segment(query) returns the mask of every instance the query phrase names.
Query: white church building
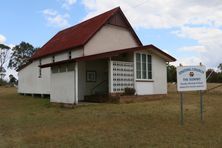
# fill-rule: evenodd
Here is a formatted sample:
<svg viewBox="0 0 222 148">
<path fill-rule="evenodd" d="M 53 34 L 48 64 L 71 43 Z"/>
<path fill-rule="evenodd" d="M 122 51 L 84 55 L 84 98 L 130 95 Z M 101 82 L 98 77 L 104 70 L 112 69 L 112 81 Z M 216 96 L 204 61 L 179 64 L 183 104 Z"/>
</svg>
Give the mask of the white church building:
<svg viewBox="0 0 222 148">
<path fill-rule="evenodd" d="M 110 95 L 123 93 L 125 88 L 135 88 L 135 95 L 148 95 L 167 94 L 167 81 L 166 62 L 174 62 L 176 59 L 153 45 L 143 45 L 120 8 L 116 8 L 94 17 L 69 28 L 63 30 L 59 32 L 53 37 L 41 48 L 34 53 L 28 64 L 24 65 L 18 69 L 18 76 L 19 80 L 18 87 L 18 93 L 25 94 L 29 94 L 50 95 L 50 102 L 72 104 L 78 104 L 78 101 L 83 101 L 85 96 L 100 94 Z"/>
</svg>

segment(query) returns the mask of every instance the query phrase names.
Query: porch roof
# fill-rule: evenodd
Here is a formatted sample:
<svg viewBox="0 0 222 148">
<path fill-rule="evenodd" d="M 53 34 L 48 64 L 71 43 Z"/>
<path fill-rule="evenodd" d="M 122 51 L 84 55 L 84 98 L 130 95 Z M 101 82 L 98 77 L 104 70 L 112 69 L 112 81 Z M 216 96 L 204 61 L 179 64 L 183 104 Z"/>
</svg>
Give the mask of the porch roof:
<svg viewBox="0 0 222 148">
<path fill-rule="evenodd" d="M 124 53 L 128 53 L 141 50 L 146 50 L 162 58 L 167 62 L 172 62 L 176 61 L 176 59 L 155 46 L 151 44 L 150 45 L 135 47 L 131 48 L 127 48 L 113 51 L 97 54 L 86 56 L 76 58 L 67 60 L 60 61 L 46 64 L 42 65 L 41 65 L 38 67 L 44 68 L 67 63 L 71 62 L 86 61 L 94 60 L 99 59 L 109 58 L 120 55 L 120 54 Z"/>
</svg>

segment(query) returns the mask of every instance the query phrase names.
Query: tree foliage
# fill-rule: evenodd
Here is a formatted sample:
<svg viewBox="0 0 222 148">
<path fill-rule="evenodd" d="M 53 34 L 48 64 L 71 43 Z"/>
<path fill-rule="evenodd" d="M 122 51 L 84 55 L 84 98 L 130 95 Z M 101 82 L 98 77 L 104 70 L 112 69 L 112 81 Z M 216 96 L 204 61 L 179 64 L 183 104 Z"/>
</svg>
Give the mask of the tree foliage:
<svg viewBox="0 0 222 148">
<path fill-rule="evenodd" d="M 217 72 L 213 70 L 215 69 L 208 69 L 206 72 L 206 74 L 207 78 L 209 76 L 208 80 L 207 81 L 207 82 L 212 83 L 222 83 L 222 72 Z"/>
<path fill-rule="evenodd" d="M 11 74 L 9 76 L 9 84 L 12 86 L 17 85 L 17 81 L 18 82 L 16 78 Z"/>
<path fill-rule="evenodd" d="M 4 86 L 7 85 L 7 81 L 3 79 L 0 79 L 0 86 Z"/>
<path fill-rule="evenodd" d="M 7 46 L 3 44 L 0 44 L 0 79 L 4 79 L 3 78 L 5 75 L 6 69 L 5 71 L 4 65 L 8 59 L 8 58 L 10 47 Z"/>
<path fill-rule="evenodd" d="M 218 66 L 218 68 L 222 73 L 222 64 L 221 62 Z"/>
<path fill-rule="evenodd" d="M 209 83 L 222 83 L 222 63 L 220 63 L 218 67 L 218 68 L 220 71 L 218 72 L 213 69 L 208 69 L 206 72 L 206 77 L 210 76 L 209 77 L 207 81 Z M 167 82 L 176 82 L 177 80 L 176 67 L 172 65 L 168 64 L 167 65 Z"/>
<path fill-rule="evenodd" d="M 6 71 L 5 69 L 2 65 L 2 67 L 0 67 L 0 78 L 1 80 L 5 77 L 6 73 L 5 75 Z"/>
<path fill-rule="evenodd" d="M 167 82 L 176 82 L 177 80 L 176 71 L 176 67 L 172 65 L 168 64 L 167 65 Z"/>
<path fill-rule="evenodd" d="M 25 42 L 21 42 L 20 44 L 15 46 L 15 47 L 12 48 L 12 54 L 10 58 L 9 65 L 8 63 L 8 68 L 14 69 L 16 70 L 21 66 L 27 63 L 28 63 L 30 58 L 37 49 L 38 48 L 34 48 L 31 44 Z"/>
</svg>

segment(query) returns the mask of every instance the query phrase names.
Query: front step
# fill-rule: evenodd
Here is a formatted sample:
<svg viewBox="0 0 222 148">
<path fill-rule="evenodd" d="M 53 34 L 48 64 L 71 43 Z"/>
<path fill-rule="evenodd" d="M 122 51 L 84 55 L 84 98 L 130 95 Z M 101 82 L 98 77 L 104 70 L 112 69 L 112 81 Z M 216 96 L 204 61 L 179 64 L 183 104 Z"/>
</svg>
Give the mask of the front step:
<svg viewBox="0 0 222 148">
<path fill-rule="evenodd" d="M 84 101 L 89 102 L 102 103 L 109 102 L 113 103 L 117 103 L 119 99 L 119 97 L 115 97 L 107 95 L 107 94 L 100 95 L 96 94 L 98 95 L 90 95 L 84 96 Z"/>
<path fill-rule="evenodd" d="M 88 96 L 84 96 L 84 101 L 89 102 L 93 102 L 100 103 L 107 102 L 108 99 L 109 101 L 109 99 L 108 95 L 86 95 Z"/>
<path fill-rule="evenodd" d="M 166 95 L 165 94 L 149 95 L 132 95 L 128 96 L 118 95 L 100 95 L 96 94 L 98 95 L 89 95 L 84 97 L 84 101 L 89 102 L 102 103 L 106 102 L 113 103 L 129 103 L 138 102 L 153 101 L 162 99 L 166 97 Z"/>
</svg>

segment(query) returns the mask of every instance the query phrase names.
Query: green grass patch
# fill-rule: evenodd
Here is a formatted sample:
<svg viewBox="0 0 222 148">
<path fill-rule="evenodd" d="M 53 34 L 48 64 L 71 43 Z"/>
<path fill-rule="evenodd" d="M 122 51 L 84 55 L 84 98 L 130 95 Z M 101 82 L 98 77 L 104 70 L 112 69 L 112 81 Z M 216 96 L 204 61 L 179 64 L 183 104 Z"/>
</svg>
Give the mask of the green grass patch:
<svg viewBox="0 0 222 148">
<path fill-rule="evenodd" d="M 209 93 L 204 95 L 204 124 L 201 123 L 199 117 L 199 98 L 198 93 L 186 93 L 184 102 L 185 116 L 185 123 L 183 127 L 179 125 L 179 96 L 175 90 L 175 86 L 169 86 L 170 92 L 165 99 L 140 103 L 120 104 L 107 104 L 103 103 L 99 104 L 80 105 L 71 109 L 51 106 L 48 99 L 34 98 L 30 96 L 24 96 L 17 94 L 15 88 L 8 88 L 0 87 L 0 147 L 76 147 L 93 147 L 97 148 L 112 147 L 164 147 L 178 147 L 182 148 L 191 147 L 214 147 L 218 148 L 222 147 L 222 97 L 221 93 Z"/>
</svg>

